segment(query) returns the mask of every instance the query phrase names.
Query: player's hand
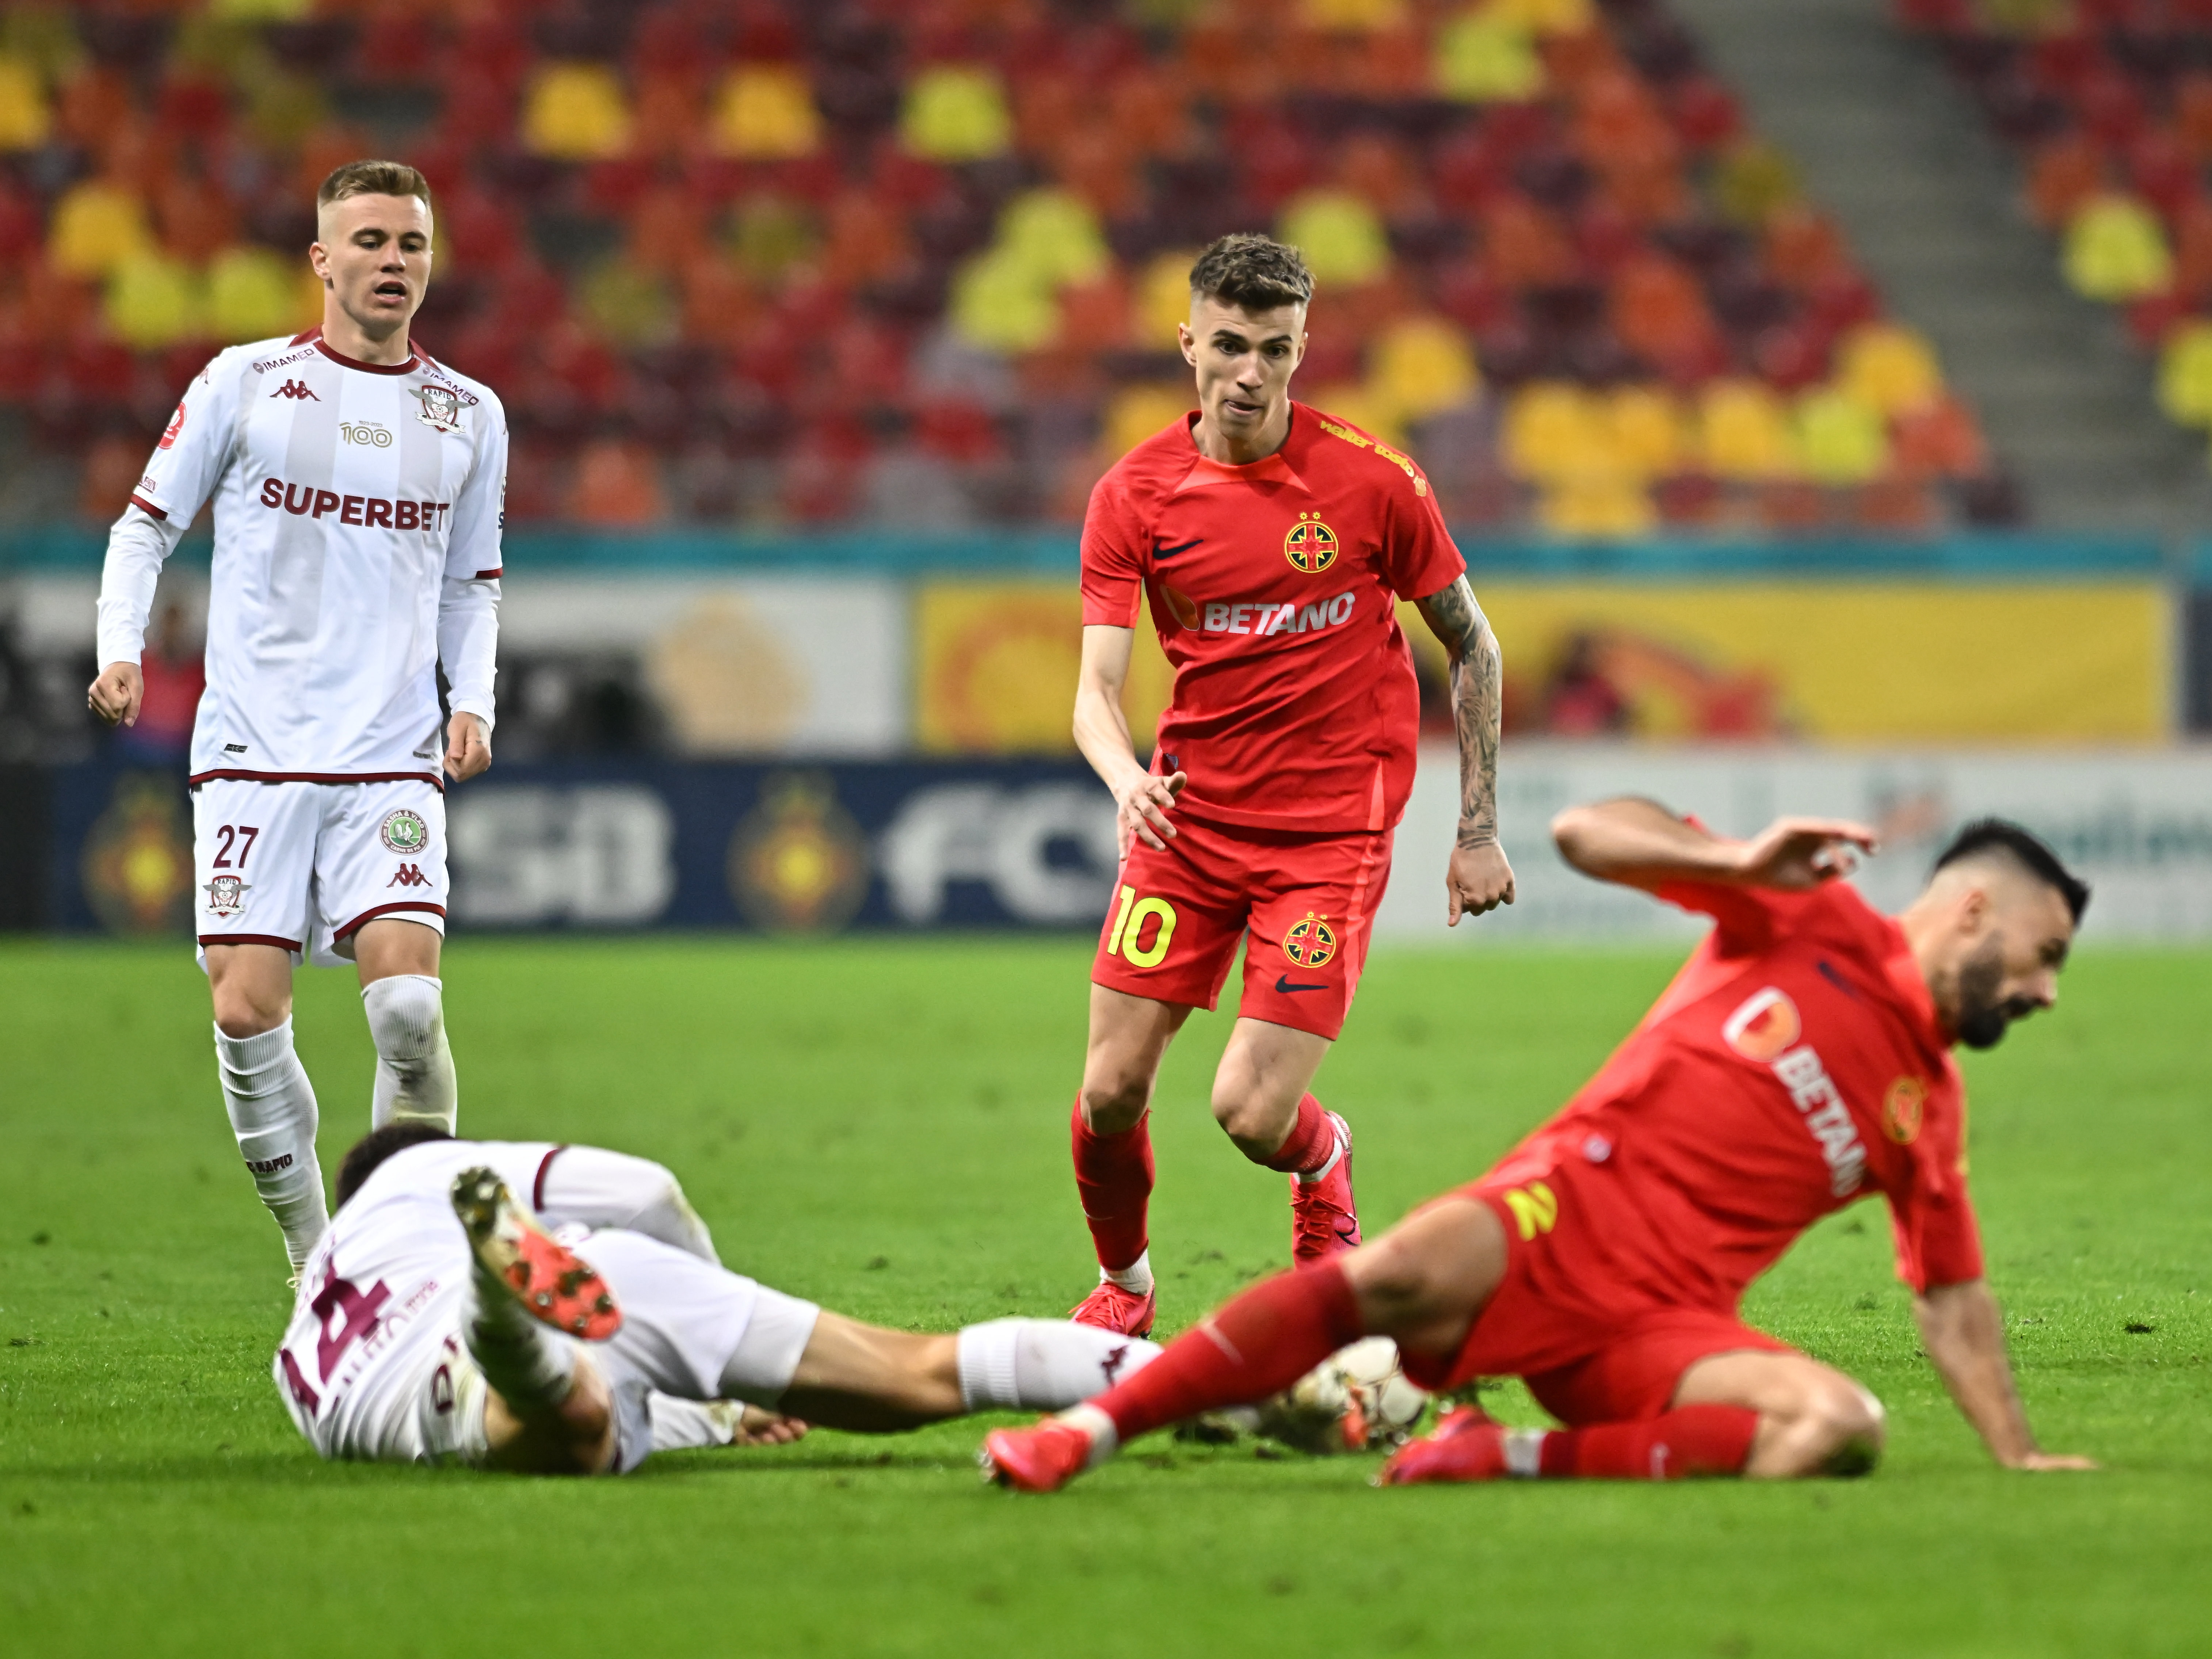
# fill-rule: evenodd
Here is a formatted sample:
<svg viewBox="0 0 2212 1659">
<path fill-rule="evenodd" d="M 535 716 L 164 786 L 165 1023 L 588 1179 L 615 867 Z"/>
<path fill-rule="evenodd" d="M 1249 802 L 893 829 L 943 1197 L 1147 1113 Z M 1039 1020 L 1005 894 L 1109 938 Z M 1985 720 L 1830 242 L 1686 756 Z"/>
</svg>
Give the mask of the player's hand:
<svg viewBox="0 0 2212 1659">
<path fill-rule="evenodd" d="M 489 738 L 481 718 L 471 712 L 454 713 L 449 722 L 449 746 L 444 760 L 445 769 L 457 781 L 465 781 L 483 773 L 490 766 L 492 758 Z"/>
<path fill-rule="evenodd" d="M 105 666 L 88 690 L 88 707 L 108 726 L 135 726 L 143 696 L 143 680 L 139 665 L 119 660 Z"/>
<path fill-rule="evenodd" d="M 1808 890 L 1833 878 L 1850 875 L 1857 868 L 1861 854 L 1876 850 L 1877 838 L 1875 830 L 1850 820 L 1784 817 L 1737 848 L 1735 876 L 1744 884 L 1793 891 Z"/>
<path fill-rule="evenodd" d="M 1455 846 L 1447 867 L 1448 926 L 1455 926 L 1462 915 L 1478 916 L 1502 905 L 1511 905 L 1516 896 L 1515 877 L 1501 845 L 1494 841 L 1471 846 Z"/>
<path fill-rule="evenodd" d="M 2034 1450 L 2025 1455 L 2008 1466 L 2024 1472 L 2089 1472 L 2100 1470 L 2101 1467 L 2095 1460 L 2082 1455 L 2054 1454 Z"/>
<path fill-rule="evenodd" d="M 733 1436 L 732 1444 L 744 1446 L 788 1444 L 805 1436 L 811 1426 L 804 1421 L 748 1404 L 744 1408 Z"/>
<path fill-rule="evenodd" d="M 1127 857 L 1133 836 L 1141 837 L 1146 845 L 1157 850 L 1164 850 L 1164 839 L 1176 837 L 1179 832 L 1169 820 L 1166 813 L 1188 782 L 1187 774 L 1180 770 L 1165 776 L 1139 772 L 1114 791 L 1117 806 L 1117 836 L 1120 856 Z"/>
</svg>

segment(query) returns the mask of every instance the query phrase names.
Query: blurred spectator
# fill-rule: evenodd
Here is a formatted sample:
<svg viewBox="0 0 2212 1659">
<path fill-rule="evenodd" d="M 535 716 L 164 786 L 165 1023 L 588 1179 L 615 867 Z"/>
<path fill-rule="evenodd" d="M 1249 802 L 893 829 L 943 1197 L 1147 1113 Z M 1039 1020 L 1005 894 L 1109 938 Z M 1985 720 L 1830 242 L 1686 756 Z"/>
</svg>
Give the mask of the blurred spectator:
<svg viewBox="0 0 2212 1659">
<path fill-rule="evenodd" d="M 1630 712 L 1627 702 L 1603 673 L 1600 641 L 1591 632 L 1578 632 L 1571 635 L 1542 693 L 1543 729 L 1553 735 L 1578 738 L 1618 735 L 1628 730 Z"/>
<path fill-rule="evenodd" d="M 181 763 L 187 757 L 196 713 L 204 686 L 204 653 L 188 631 L 188 619 L 183 606 L 173 599 L 163 605 L 156 617 L 140 663 L 145 693 L 136 725 L 118 728 L 113 744 L 118 751 L 136 760 L 164 764 Z"/>
</svg>

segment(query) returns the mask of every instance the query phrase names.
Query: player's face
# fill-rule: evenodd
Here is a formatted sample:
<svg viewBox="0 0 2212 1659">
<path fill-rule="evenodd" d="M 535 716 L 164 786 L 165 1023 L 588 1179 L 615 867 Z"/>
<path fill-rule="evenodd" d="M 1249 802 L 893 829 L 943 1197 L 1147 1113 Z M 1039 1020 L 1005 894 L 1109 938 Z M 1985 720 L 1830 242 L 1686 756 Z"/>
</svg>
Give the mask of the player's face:
<svg viewBox="0 0 2212 1659">
<path fill-rule="evenodd" d="M 2074 924 L 2063 897 L 2050 887 L 2031 881 L 2003 881 L 1986 895 L 1977 930 L 1961 935 L 1961 951 L 1950 991 L 1948 1021 L 1960 1042 L 1977 1050 L 1995 1047 L 2012 1022 L 2056 1004 L 2057 975 L 2070 948 Z"/>
<path fill-rule="evenodd" d="M 386 338 L 408 322 L 422 302 L 432 265 L 432 217 L 428 205 L 414 196 L 356 195 L 320 209 L 318 241 L 309 251 L 313 270 L 331 290 L 343 311 L 372 338 Z"/>
<path fill-rule="evenodd" d="M 1232 443 L 1250 441 L 1286 418 L 1291 377 L 1304 353 L 1305 307 L 1297 304 L 1253 313 L 1209 296 L 1194 296 L 1189 321 L 1179 329 L 1183 354 L 1194 368 L 1202 418 Z"/>
</svg>

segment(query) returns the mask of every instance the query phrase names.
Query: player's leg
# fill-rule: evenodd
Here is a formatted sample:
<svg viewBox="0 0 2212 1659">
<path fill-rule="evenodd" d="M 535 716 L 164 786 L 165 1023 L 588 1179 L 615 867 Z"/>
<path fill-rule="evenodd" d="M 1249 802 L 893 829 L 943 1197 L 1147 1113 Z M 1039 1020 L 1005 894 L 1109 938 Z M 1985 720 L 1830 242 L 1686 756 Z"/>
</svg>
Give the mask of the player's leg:
<svg viewBox="0 0 2212 1659">
<path fill-rule="evenodd" d="M 1173 1342 L 1139 1375 L 1032 1429 L 994 1432 L 986 1442 L 986 1457 L 1001 1479 L 1028 1490 L 1051 1490 L 1142 1433 L 1224 1407 L 1259 1402 L 1291 1384 L 1331 1353 L 1366 1334 L 1391 1335 L 1408 1353 L 1455 1353 L 1505 1275 L 1510 1252 L 1503 1228 L 1488 1205 L 1456 1194 L 1425 1206 L 1363 1248 L 1268 1279 L 1238 1296 Z"/>
<path fill-rule="evenodd" d="M 426 1121 L 454 1133 L 457 1122 L 457 1080 L 443 1015 L 440 962 L 447 894 L 443 796 L 427 779 L 404 779 L 331 787 L 318 835 L 316 868 L 319 910 L 312 958 L 321 964 L 350 961 L 356 966 L 365 1012 L 378 1058 L 372 1090 L 371 1127 L 395 1120 Z"/>
<path fill-rule="evenodd" d="M 440 959 L 442 934 L 411 917 L 385 917 L 365 922 L 351 936 L 368 1023 L 378 1057 L 372 1094 L 372 1128 L 393 1121 L 426 1121 L 453 1133 L 457 1121 L 457 1079 L 443 1016 Z"/>
<path fill-rule="evenodd" d="M 1072 1314 L 1084 1322 L 1142 1335 L 1152 1324 L 1154 1286 L 1148 1255 L 1148 1205 L 1155 1174 L 1147 1117 L 1158 1066 L 1170 1043 L 1191 1012 L 1190 1006 L 1143 998 L 1094 983 L 1091 990 L 1090 1026 L 1083 1080 L 1071 1121 L 1071 1148 L 1079 1194 L 1100 1269 L 1099 1286 Z"/>
<path fill-rule="evenodd" d="M 292 963 L 307 939 L 316 786 L 215 779 L 194 792 L 195 855 L 199 902 L 197 937 L 210 988 L 216 1048 L 227 1116 L 259 1195 L 280 1225 L 293 1271 L 298 1272 L 328 1225 L 325 1194 L 314 1146 L 319 1115 L 314 1091 L 295 1050 L 292 1023 Z"/>
<path fill-rule="evenodd" d="M 1341 1115 L 1328 1111 L 1310 1091 L 1310 1082 L 1345 1021 L 1363 968 L 1374 911 L 1387 882 L 1392 836 L 1385 833 L 1300 838 L 1255 846 L 1247 856 L 1268 866 L 1253 904 L 1246 949 L 1240 1018 L 1216 1077 L 1212 1103 L 1216 1118 L 1249 1158 L 1290 1176 L 1294 1262 L 1303 1264 L 1354 1248 L 1362 1241 L 1352 1178 L 1352 1132 Z"/>
<path fill-rule="evenodd" d="M 1814 1475 L 1855 1475 L 1870 1472 L 1878 1463 L 1886 1442 L 1886 1416 L 1879 1400 L 1853 1378 L 1801 1352 L 1753 1350 L 1711 1354 L 1693 1363 L 1682 1376 L 1671 1401 L 1674 1412 L 1728 1407 L 1757 1413 L 1757 1425 L 1741 1472 L 1750 1478 L 1784 1478 Z"/>
<path fill-rule="evenodd" d="M 550 1151 L 540 1164 L 526 1202 L 550 1228 L 574 1223 L 594 1229 L 617 1228 L 645 1235 L 718 1266 L 720 1262 L 707 1226 L 690 1205 L 674 1172 L 650 1160 L 592 1146 L 563 1146 Z"/>
</svg>

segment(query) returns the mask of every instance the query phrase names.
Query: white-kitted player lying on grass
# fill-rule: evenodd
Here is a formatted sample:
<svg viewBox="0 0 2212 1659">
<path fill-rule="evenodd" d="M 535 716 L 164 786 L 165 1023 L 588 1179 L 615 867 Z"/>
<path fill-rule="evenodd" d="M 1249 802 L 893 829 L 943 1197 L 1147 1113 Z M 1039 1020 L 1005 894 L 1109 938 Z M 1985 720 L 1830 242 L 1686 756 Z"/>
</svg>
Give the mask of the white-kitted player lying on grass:
<svg viewBox="0 0 2212 1659">
<path fill-rule="evenodd" d="M 338 1211 L 307 1263 L 273 1375 L 297 1425 L 324 1457 L 402 1462 L 447 1461 L 538 1473 L 621 1473 L 637 1468 L 655 1447 L 786 1442 L 813 1425 L 889 1432 L 994 1407 L 1054 1410 L 1085 1401 L 1158 1353 L 1147 1341 L 1059 1321 L 1004 1318 L 942 1335 L 902 1333 L 865 1325 L 726 1270 L 672 1173 L 647 1160 L 587 1146 L 455 1140 L 431 1124 L 398 1122 L 372 1132 L 347 1153 L 338 1177 Z"/>
</svg>

